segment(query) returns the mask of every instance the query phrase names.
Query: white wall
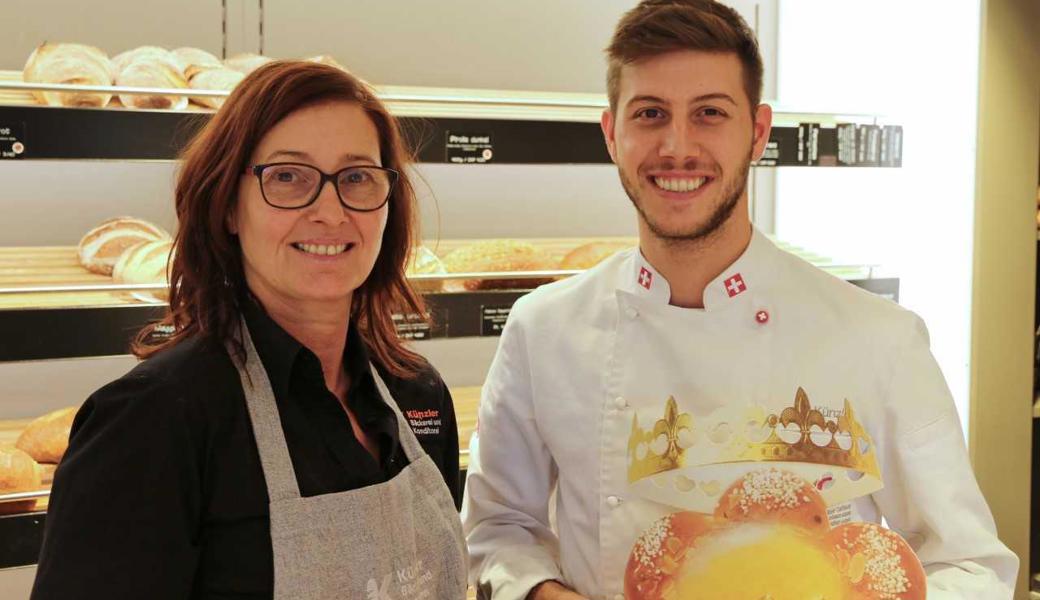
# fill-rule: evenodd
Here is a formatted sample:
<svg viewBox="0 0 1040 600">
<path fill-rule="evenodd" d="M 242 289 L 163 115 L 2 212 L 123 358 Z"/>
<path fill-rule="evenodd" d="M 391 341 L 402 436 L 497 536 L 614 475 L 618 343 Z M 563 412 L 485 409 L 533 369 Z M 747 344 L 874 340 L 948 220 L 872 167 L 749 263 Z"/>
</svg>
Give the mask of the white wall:
<svg viewBox="0 0 1040 600">
<path fill-rule="evenodd" d="M 781 169 L 777 176 L 777 235 L 842 261 L 879 263 L 901 279 L 901 304 L 920 314 L 930 328 L 933 350 L 953 392 L 963 422 L 967 429 L 968 404 L 978 63 L 979 1 L 879 0 L 869 3 L 850 0 L 785 0 L 779 6 L 778 97 L 787 106 L 833 107 L 842 111 L 888 114 L 892 123 L 904 125 L 904 160 L 902 169 Z"/>
</svg>

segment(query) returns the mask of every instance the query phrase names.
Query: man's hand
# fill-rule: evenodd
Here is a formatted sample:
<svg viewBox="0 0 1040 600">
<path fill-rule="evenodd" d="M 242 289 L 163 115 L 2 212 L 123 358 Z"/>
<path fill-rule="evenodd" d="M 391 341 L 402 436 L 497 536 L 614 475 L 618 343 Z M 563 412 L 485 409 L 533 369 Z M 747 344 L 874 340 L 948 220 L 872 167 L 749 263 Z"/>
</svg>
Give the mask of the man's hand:
<svg viewBox="0 0 1040 600">
<path fill-rule="evenodd" d="M 550 580 L 539 584 L 527 595 L 527 600 L 588 600 L 587 598 L 573 591 L 556 581 Z"/>
</svg>

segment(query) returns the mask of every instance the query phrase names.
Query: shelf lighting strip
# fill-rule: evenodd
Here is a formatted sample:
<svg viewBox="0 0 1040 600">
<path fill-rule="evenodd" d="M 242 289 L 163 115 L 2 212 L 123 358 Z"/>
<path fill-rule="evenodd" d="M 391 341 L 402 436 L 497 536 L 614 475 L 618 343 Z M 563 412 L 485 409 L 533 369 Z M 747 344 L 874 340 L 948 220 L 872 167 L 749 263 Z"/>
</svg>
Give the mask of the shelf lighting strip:
<svg viewBox="0 0 1040 600">
<path fill-rule="evenodd" d="M 606 100 L 599 101 L 559 98 L 515 98 L 488 96 L 445 95 L 405 93 L 376 94 L 385 102 L 402 102 L 458 104 L 475 104 L 509 106 L 533 106 L 602 109 L 607 106 Z M 201 90 L 185 88 L 158 88 L 107 86 L 68 84 L 52 84 L 0 81 L 0 90 L 62 92 L 79 92 L 144 95 L 210 97 L 227 98 L 231 92 L 218 90 Z"/>
<path fill-rule="evenodd" d="M 23 492 L 19 492 L 4 494 L 0 494 L 0 504 L 4 503 L 21 501 L 39 499 L 49 497 L 51 493 L 49 489 L 39 490 Z"/>
<path fill-rule="evenodd" d="M 377 96 L 386 103 L 410 103 L 434 105 L 489 106 L 530 108 L 581 109 L 600 111 L 608 106 L 607 98 L 592 94 L 577 98 L 528 95 L 509 97 L 504 95 L 462 94 L 443 93 L 437 94 L 397 91 L 379 92 L 377 87 Z M 80 92 L 137 95 L 185 96 L 196 97 L 227 98 L 231 92 L 219 90 L 200 90 L 185 88 L 160 88 L 34 83 L 0 80 L 0 90 L 52 92 Z M 832 113 L 821 111 L 787 110 L 780 108 L 770 101 L 764 101 L 773 106 L 774 125 L 781 123 L 796 123 L 801 120 L 827 123 L 848 121 L 853 122 L 871 122 L 876 124 L 883 118 L 878 115 L 850 113 Z"/>
<path fill-rule="evenodd" d="M 540 271 L 508 272 L 470 272 L 443 274 L 424 274 L 408 275 L 408 279 L 414 281 L 442 281 L 468 279 L 483 280 L 499 280 L 504 279 L 517 280 L 540 279 L 563 277 L 569 277 L 585 272 L 581 270 L 542 270 Z M 154 283 L 150 284 L 57 285 L 45 286 L 0 288 L 0 295 L 47 293 L 110 292 L 131 291 L 160 291 L 169 288 L 166 284 Z M 825 270 L 858 269 L 867 269 L 867 279 L 873 278 L 873 271 L 876 265 L 825 265 L 818 268 Z"/>
</svg>

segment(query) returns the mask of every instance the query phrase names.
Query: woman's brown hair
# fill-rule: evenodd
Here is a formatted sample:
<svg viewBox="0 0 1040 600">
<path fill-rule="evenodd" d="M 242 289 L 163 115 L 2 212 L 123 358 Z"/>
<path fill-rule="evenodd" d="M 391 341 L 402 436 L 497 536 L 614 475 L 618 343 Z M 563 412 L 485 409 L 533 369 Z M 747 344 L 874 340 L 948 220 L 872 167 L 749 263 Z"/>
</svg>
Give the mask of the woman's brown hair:
<svg viewBox="0 0 1040 600">
<path fill-rule="evenodd" d="M 423 299 L 409 286 L 404 269 L 417 237 L 415 193 L 406 167 L 413 161 L 397 123 L 371 89 L 363 81 L 336 67 L 301 61 L 275 61 L 254 71 L 236 87 L 223 106 L 189 143 L 182 154 L 183 163 L 176 183 L 175 202 L 179 224 L 170 269 L 169 309 L 162 320 L 139 331 L 131 349 L 142 359 L 189 339 L 203 337 L 223 344 L 236 338 L 241 315 L 238 304 L 247 292 L 238 240 L 226 227 L 226 218 L 234 209 L 241 179 L 255 146 L 274 125 L 296 110 L 320 102 L 341 100 L 358 104 L 372 120 L 379 134 L 381 164 L 401 173 L 388 204 L 388 217 L 381 250 L 370 275 L 354 293 L 350 317 L 375 360 L 391 374 L 405 377 L 414 376 L 424 360 L 402 344 L 394 325 L 392 314 L 426 315 Z"/>
</svg>

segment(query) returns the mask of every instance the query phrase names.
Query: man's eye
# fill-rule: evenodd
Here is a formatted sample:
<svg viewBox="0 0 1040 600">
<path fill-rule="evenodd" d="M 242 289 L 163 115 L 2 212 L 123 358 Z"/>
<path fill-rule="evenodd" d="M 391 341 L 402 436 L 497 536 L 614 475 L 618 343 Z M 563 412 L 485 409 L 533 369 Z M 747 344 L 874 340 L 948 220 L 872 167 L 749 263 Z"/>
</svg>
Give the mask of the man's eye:
<svg viewBox="0 0 1040 600">
<path fill-rule="evenodd" d="M 720 117 L 725 116 L 725 113 L 718 109 L 709 107 L 702 110 L 702 115 L 708 117 Z"/>
<path fill-rule="evenodd" d="M 659 119 L 664 116 L 664 112 L 658 109 L 654 108 L 647 108 L 641 110 L 637 112 L 636 116 L 637 118 L 653 120 Z"/>
</svg>

